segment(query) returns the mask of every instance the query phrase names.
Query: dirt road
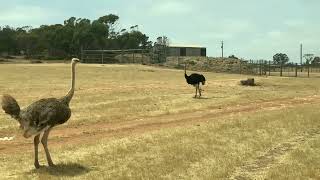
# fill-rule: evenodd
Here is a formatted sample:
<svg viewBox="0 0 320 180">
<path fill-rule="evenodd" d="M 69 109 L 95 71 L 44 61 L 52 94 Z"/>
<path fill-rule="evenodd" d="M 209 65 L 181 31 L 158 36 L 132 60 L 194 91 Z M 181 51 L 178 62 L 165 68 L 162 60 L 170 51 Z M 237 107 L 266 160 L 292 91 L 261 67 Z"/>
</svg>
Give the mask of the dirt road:
<svg viewBox="0 0 320 180">
<path fill-rule="evenodd" d="M 320 103 L 320 96 L 313 95 L 301 98 L 288 98 L 269 101 L 258 102 L 220 107 L 211 107 L 206 109 L 193 112 L 185 112 L 174 114 L 169 114 L 152 117 L 146 117 L 136 120 L 114 123 L 105 123 L 101 122 L 92 124 L 86 124 L 70 126 L 71 125 L 62 125 L 53 129 L 49 137 L 49 144 L 50 148 L 57 147 L 62 147 L 66 145 L 85 144 L 93 144 L 101 139 L 111 137 L 119 137 L 132 136 L 165 128 L 179 127 L 183 126 L 198 125 L 198 123 L 216 120 L 224 116 L 234 115 L 238 113 L 251 113 L 257 111 L 264 111 L 292 107 L 298 104 L 309 104 Z M 12 141 L 0 141 L 0 154 L 13 153 L 24 153 L 29 151 L 33 151 L 33 138 L 26 139 L 22 137 L 21 132 L 17 131 L 13 133 L 10 132 L 10 136 L 16 136 Z M 0 132 L 0 137 L 7 136 L 9 132 Z"/>
</svg>

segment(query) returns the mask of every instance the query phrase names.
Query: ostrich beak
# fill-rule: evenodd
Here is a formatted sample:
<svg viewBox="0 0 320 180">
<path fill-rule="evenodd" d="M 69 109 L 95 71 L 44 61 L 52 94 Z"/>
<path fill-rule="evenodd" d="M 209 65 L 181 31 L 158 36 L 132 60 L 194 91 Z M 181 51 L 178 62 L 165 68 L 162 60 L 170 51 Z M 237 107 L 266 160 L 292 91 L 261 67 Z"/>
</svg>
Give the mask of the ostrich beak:
<svg viewBox="0 0 320 180">
<path fill-rule="evenodd" d="M 28 138 L 32 136 L 32 134 L 31 134 L 27 131 L 25 132 L 24 132 L 23 136 L 24 138 Z"/>
</svg>

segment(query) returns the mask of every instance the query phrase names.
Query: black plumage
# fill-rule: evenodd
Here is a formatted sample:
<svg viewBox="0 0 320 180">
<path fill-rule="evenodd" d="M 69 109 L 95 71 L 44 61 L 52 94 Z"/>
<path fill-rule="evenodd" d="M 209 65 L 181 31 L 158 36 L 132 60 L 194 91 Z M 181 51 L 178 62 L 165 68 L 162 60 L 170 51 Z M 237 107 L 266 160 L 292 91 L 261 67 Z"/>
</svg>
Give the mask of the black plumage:
<svg viewBox="0 0 320 180">
<path fill-rule="evenodd" d="M 197 93 L 199 90 L 199 97 L 201 97 L 201 93 L 202 89 L 200 87 L 200 82 L 203 85 L 205 85 L 206 78 L 201 74 L 196 73 L 192 73 L 192 74 L 188 76 L 186 72 L 186 63 L 185 65 L 185 78 L 188 84 L 195 86 L 196 90 L 195 98 L 196 96 L 197 98 Z"/>
</svg>

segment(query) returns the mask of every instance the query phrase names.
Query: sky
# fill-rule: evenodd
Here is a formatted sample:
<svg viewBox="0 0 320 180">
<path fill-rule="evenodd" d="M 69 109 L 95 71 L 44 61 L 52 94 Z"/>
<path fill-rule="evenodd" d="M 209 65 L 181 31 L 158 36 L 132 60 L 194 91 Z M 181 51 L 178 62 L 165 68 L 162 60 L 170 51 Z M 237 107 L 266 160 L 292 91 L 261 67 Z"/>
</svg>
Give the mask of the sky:
<svg viewBox="0 0 320 180">
<path fill-rule="evenodd" d="M 93 0 L 89 1 L 79 0 L 54 0 L 50 1 L 38 0 L 0 0 L 0 26 L 8 25 L 14 27 L 19 27 L 29 25 L 36 27 L 46 24 L 62 24 L 63 21 L 73 16 L 79 18 L 87 18 L 93 20 L 110 13 L 118 15 L 120 18 L 118 29 L 127 28 L 133 25 L 138 25 L 139 30 L 149 36 L 151 41 L 155 41 L 157 36 L 167 36 L 172 44 L 187 44 L 198 45 L 207 47 L 207 55 L 214 57 L 221 57 L 221 41 L 224 41 L 224 55 L 228 56 L 233 54 L 239 58 L 259 60 L 258 59 L 272 60 L 273 55 L 277 53 L 286 53 L 292 62 L 300 62 L 300 44 L 303 44 L 303 53 L 311 53 L 320 56 L 320 0 L 270 0 L 266 1 L 258 0 L 145 0 Z"/>
</svg>

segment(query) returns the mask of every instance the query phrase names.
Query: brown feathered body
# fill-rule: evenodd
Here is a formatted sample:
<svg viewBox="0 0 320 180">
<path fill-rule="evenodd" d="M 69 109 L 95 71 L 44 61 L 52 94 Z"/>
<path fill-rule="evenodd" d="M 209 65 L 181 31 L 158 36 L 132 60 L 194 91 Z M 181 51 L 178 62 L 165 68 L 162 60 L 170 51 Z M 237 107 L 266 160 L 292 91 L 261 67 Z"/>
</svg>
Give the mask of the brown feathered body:
<svg viewBox="0 0 320 180">
<path fill-rule="evenodd" d="M 21 127 L 24 131 L 23 137 L 27 138 L 34 135 L 34 145 L 35 153 L 34 166 L 39 169 L 40 165 L 38 159 L 38 147 L 40 140 L 41 133 L 43 134 L 41 139 L 45 152 L 49 166 L 53 166 L 54 165 L 50 155 L 47 143 L 50 130 L 56 125 L 65 123 L 69 119 L 71 115 L 71 109 L 69 108 L 69 104 L 74 94 L 75 84 L 75 66 L 80 60 L 74 57 L 71 64 L 72 70 L 71 69 L 72 74 L 71 87 L 66 96 L 59 98 L 47 98 L 36 101 L 31 104 L 25 108 L 21 110 L 18 103 L 12 96 L 8 95 L 3 95 L 1 104 L 4 111 L 19 122 Z"/>
<path fill-rule="evenodd" d="M 71 116 L 71 110 L 68 104 L 64 100 L 64 98 L 59 99 L 55 98 L 51 98 L 41 99 L 32 103 L 32 104 L 25 108 L 20 110 L 20 108 L 17 102 L 14 98 L 9 95 L 4 95 L 2 101 L 2 107 L 5 112 L 11 115 L 15 119 L 19 121 L 21 127 L 24 131 L 24 137 L 28 138 L 29 137 L 40 133 L 44 130 L 57 125 L 65 123 Z"/>
<path fill-rule="evenodd" d="M 59 98 L 47 98 L 36 101 L 31 104 L 25 108 L 21 109 L 17 102 L 12 96 L 8 95 L 3 95 L 1 104 L 4 111 L 8 114 L 15 119 L 19 121 L 21 129 L 22 127 L 24 131 L 23 136 L 27 138 L 33 135 L 36 135 L 47 129 L 48 129 L 57 125 L 65 123 L 71 116 L 71 109 L 69 108 L 69 104 L 72 98 L 74 93 L 75 63 L 72 63 L 72 83 L 71 88 L 66 96 Z"/>
</svg>

